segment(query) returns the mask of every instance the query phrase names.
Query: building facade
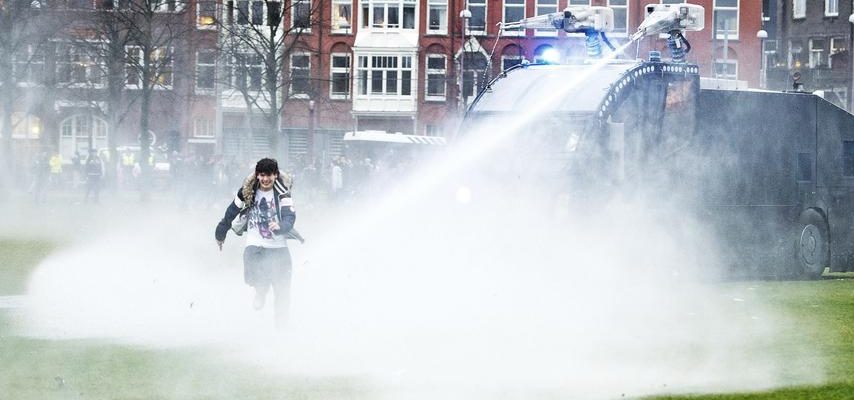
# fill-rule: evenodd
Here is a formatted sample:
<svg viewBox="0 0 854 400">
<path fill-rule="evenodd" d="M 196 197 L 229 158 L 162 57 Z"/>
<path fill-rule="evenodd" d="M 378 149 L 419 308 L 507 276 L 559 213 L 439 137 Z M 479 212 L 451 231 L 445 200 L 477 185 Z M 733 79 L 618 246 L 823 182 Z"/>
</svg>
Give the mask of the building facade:
<svg viewBox="0 0 854 400">
<path fill-rule="evenodd" d="M 246 159 L 271 152 L 297 168 L 309 161 L 325 162 L 341 152 L 344 132 L 369 130 L 433 136 L 452 135 L 464 110 L 486 83 L 504 70 L 525 60 L 536 62 L 552 48 L 567 62 L 585 58 L 584 36 L 551 30 L 501 30 L 500 23 L 562 10 L 568 6 L 608 6 L 614 10 L 615 30 L 608 35 L 616 46 L 623 45 L 645 17 L 646 0 L 303 0 L 287 3 L 253 0 L 200 0 L 188 2 L 149 0 L 160 15 L 155 22 L 168 17 L 186 24 L 180 36 L 146 54 L 161 62 L 155 70 L 148 129 L 155 138 L 154 147 L 162 151 Z M 92 25 L 81 24 L 85 28 L 57 30 L 54 38 L 27 47 L 16 59 L 15 75 L 27 101 L 15 111 L 14 136 L 23 142 L 59 148 L 67 161 L 74 152 L 89 147 L 138 147 L 142 123 L 138 89 L 142 74 L 132 64 L 145 56 L 134 56 L 133 43 L 121 44 L 125 50 L 122 60 L 103 59 L 79 49 Z M 761 45 L 755 34 L 762 28 L 762 3 L 743 0 L 691 0 L 705 7 L 705 30 L 686 34 L 692 46 L 687 62 L 700 64 L 702 76 L 744 80 L 754 87 L 759 86 Z M 273 58 L 265 58 L 263 53 L 224 53 L 224 46 L 236 32 L 269 30 L 271 24 L 284 27 L 281 51 Z M 43 8 L 82 21 L 112 13 L 113 2 L 83 0 L 48 4 Z M 665 39 L 654 35 L 629 48 L 620 58 L 645 58 L 648 50 L 665 50 Z M 275 100 L 247 94 L 264 94 L 271 68 L 278 77 Z M 122 71 L 119 101 L 115 96 L 115 66 Z M 460 19 L 462 9 L 470 10 L 470 19 Z M 659 0 L 663 3 L 682 3 L 674 0 Z"/>
<path fill-rule="evenodd" d="M 834 0 L 812 1 L 800 0 L 778 1 L 766 1 L 766 6 L 769 11 L 767 21 L 769 36 L 764 48 L 767 88 L 777 90 L 792 90 L 796 82 L 803 85 L 803 90 L 812 91 L 823 90 L 827 99 L 851 111 L 852 64 L 849 49 L 852 38 L 852 24 L 848 22 L 852 12 L 852 2 Z"/>
</svg>

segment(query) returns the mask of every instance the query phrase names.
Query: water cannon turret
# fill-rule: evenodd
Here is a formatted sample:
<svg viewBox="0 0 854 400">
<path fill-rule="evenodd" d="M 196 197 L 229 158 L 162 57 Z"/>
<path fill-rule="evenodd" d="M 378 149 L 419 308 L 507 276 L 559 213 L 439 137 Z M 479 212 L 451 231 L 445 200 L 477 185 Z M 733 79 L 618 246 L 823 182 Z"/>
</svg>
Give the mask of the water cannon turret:
<svg viewBox="0 0 854 400">
<path fill-rule="evenodd" d="M 670 33 L 674 31 L 701 31 L 704 27 L 704 8 L 699 5 L 683 3 L 684 4 L 651 4 L 646 6 L 646 17 L 639 27 L 637 32 L 630 37 L 632 41 L 640 39 L 644 36 L 653 35 L 664 33 Z"/>
<path fill-rule="evenodd" d="M 651 4 L 646 6 L 647 16 L 639 27 L 637 32 L 630 37 L 633 42 L 645 36 L 666 33 L 670 35 L 667 40 L 673 62 L 685 62 L 685 56 L 691 49 L 690 44 L 681 32 L 686 31 L 701 31 L 704 27 L 704 7 L 697 5 L 696 4 Z"/>
<path fill-rule="evenodd" d="M 609 32 L 613 30 L 614 24 L 613 10 L 607 7 L 591 6 L 570 6 L 562 11 L 523 19 L 519 21 L 506 23 L 502 25 L 502 29 L 557 29 L 572 33 L 582 33 L 592 30 L 598 32 Z"/>
<path fill-rule="evenodd" d="M 588 56 L 595 58 L 602 57 L 600 38 L 613 50 L 615 49 L 604 34 L 614 29 L 613 9 L 607 7 L 593 6 L 569 6 L 562 11 L 523 19 L 519 21 L 502 24 L 502 29 L 558 29 L 570 33 L 584 33 L 586 37 L 586 45 Z"/>
</svg>

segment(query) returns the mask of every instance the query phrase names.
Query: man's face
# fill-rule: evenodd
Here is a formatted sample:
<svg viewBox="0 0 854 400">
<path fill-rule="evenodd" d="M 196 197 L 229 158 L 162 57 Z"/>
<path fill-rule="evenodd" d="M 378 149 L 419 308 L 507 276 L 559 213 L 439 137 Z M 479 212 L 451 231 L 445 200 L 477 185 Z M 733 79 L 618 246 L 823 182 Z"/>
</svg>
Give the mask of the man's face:
<svg viewBox="0 0 854 400">
<path fill-rule="evenodd" d="M 272 189 L 274 182 L 277 178 L 279 174 L 271 173 L 257 173 L 257 177 L 261 189 L 266 191 Z"/>
</svg>

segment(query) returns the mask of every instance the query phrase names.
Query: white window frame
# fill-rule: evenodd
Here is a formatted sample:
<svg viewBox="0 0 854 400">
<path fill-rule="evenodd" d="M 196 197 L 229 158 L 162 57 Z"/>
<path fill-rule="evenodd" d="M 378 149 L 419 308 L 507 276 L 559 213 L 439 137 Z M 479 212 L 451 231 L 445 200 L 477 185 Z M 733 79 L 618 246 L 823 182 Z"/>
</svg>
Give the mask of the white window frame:
<svg viewBox="0 0 854 400">
<path fill-rule="evenodd" d="M 806 16 L 806 0 L 793 0 L 792 15 L 793 19 L 804 19 Z"/>
<path fill-rule="evenodd" d="M 215 137 L 215 121 L 209 118 L 197 117 L 193 119 L 193 138 L 211 138 Z"/>
<path fill-rule="evenodd" d="M 12 137 L 15 139 L 36 139 L 40 138 L 43 131 L 43 124 L 41 120 L 38 116 L 32 114 L 21 112 L 13 112 L 11 116 L 12 122 Z"/>
<path fill-rule="evenodd" d="M 447 35 L 448 31 L 448 0 L 427 0 L 427 34 L 434 35 Z M 433 9 L 440 10 L 444 10 L 444 15 L 443 20 L 440 24 L 439 28 L 433 29 L 430 22 L 431 12 Z"/>
<path fill-rule="evenodd" d="M 620 37 L 626 37 L 629 35 L 628 30 L 629 32 L 630 0 L 608 0 L 607 6 L 615 10 L 615 30 L 609 34 L 609 36 Z M 625 10 L 626 19 L 625 20 L 625 31 L 618 30 L 616 27 L 617 23 L 616 10 Z M 619 1 L 625 4 L 613 4 L 614 1 Z"/>
<path fill-rule="evenodd" d="M 307 78 L 307 85 L 310 89 L 311 83 L 311 54 L 306 52 L 297 52 L 290 55 L 289 60 L 289 67 L 290 81 L 288 87 L 289 98 L 306 99 L 310 98 L 310 93 L 304 92 L 295 92 L 293 85 L 294 80 L 293 78 L 295 70 L 304 70 L 308 72 Z M 294 57 L 306 57 L 308 61 L 308 67 L 294 67 Z"/>
<path fill-rule="evenodd" d="M 425 61 L 425 101 L 436 101 L 440 102 L 447 100 L 447 83 L 446 79 L 448 70 L 447 56 L 443 54 L 427 54 Z M 442 93 L 441 95 L 430 95 L 430 89 L 431 75 L 441 77 Z M 441 59 L 443 64 L 443 69 L 430 69 L 430 59 Z"/>
<path fill-rule="evenodd" d="M 354 22 L 353 17 L 354 16 L 353 9 L 353 2 L 350 0 L 331 0 L 331 29 L 330 33 L 335 34 L 351 34 L 353 30 L 353 26 Z M 349 15 L 348 19 L 338 16 L 339 17 L 336 21 L 336 11 L 338 6 L 349 6 Z M 342 21 L 347 21 L 346 27 L 339 22 Z"/>
<path fill-rule="evenodd" d="M 828 42 L 827 38 L 810 38 L 808 41 L 809 61 L 808 62 L 809 68 L 815 68 L 819 67 L 823 65 L 827 65 L 827 62 L 822 62 L 829 58 L 825 53 L 827 52 L 823 44 L 820 48 L 813 48 L 814 41 L 821 41 L 824 45 Z"/>
<path fill-rule="evenodd" d="M 45 79 L 46 57 L 43 50 L 34 45 L 26 45 L 19 51 L 14 54 L 12 59 L 13 73 L 13 77 L 19 86 L 35 86 L 43 84 Z M 42 71 L 38 74 L 33 74 L 34 66 L 38 67 Z M 20 79 L 21 73 L 25 74 L 24 79 Z M 26 57 L 23 61 L 18 57 Z M 34 75 L 41 75 L 37 78 L 34 78 Z M 21 68 L 26 71 L 21 72 Z"/>
<path fill-rule="evenodd" d="M 311 28 L 312 24 L 311 20 L 312 12 L 312 5 L 311 0 L 292 0 L 291 4 L 290 15 L 290 20 L 291 26 L 303 33 L 311 33 Z M 297 14 L 298 7 L 307 6 L 307 27 L 296 28 Z M 266 2 L 265 4 L 265 25 L 266 23 Z"/>
<path fill-rule="evenodd" d="M 103 59 L 97 56 L 97 54 L 93 55 L 87 52 L 87 46 L 94 46 L 98 44 L 91 42 L 84 46 L 70 42 L 57 42 L 57 49 L 66 48 L 72 52 L 72 57 L 76 55 L 83 58 L 75 60 L 62 61 L 59 54 L 55 54 L 54 72 L 58 83 L 62 86 L 69 87 L 82 87 L 101 88 L 105 86 L 106 82 L 106 66 Z M 72 79 L 68 81 L 60 81 L 58 69 L 63 65 L 68 65 L 72 70 L 70 73 L 73 77 L 73 69 L 75 66 L 84 68 L 85 81 L 76 81 Z M 96 74 L 101 75 L 97 81 L 92 80 Z M 87 61 L 80 61 L 85 59 Z"/>
<path fill-rule="evenodd" d="M 535 16 L 543 15 L 558 12 L 559 10 L 559 0 L 539 0 L 535 0 Z M 535 36 L 542 37 L 550 37 L 557 36 L 557 30 L 553 28 L 547 29 L 535 29 L 534 32 Z M 546 1 L 549 3 L 547 4 L 540 3 Z"/>
<path fill-rule="evenodd" d="M 516 21 L 507 21 L 507 14 L 508 8 L 515 9 L 522 9 L 522 17 L 523 19 L 527 17 L 526 10 L 526 0 L 502 0 L 502 23 L 518 22 Z M 502 30 L 502 36 L 525 36 L 526 30 L 522 29 L 506 30 Z M 516 3 L 508 3 L 508 1 L 513 1 Z"/>
<path fill-rule="evenodd" d="M 234 25 L 249 26 L 269 26 L 268 15 L 268 8 L 267 3 L 279 3 L 279 17 L 282 18 L 282 8 L 285 4 L 281 1 L 263 0 L 230 0 L 226 2 L 227 6 L 223 14 L 231 13 L 230 19 L 228 22 Z M 247 3 L 248 10 L 247 19 L 247 23 L 243 24 L 239 24 L 240 12 L 240 3 L 245 3 Z M 256 14 L 253 10 L 253 3 L 261 3 L 261 24 L 253 24 L 253 18 Z M 283 21 L 279 21 L 280 25 Z"/>
<path fill-rule="evenodd" d="M 216 83 L 216 51 L 212 49 L 201 49 L 196 51 L 196 78 L 194 84 L 195 92 L 199 94 L 210 94 L 214 92 Z M 199 77 L 208 72 L 202 72 L 203 67 L 205 70 L 210 69 L 210 74 L 212 74 L 212 86 L 209 88 L 200 87 L 199 82 Z M 203 63 L 200 56 L 204 53 L 208 53 L 213 55 L 213 63 Z"/>
<path fill-rule="evenodd" d="M 738 59 L 715 59 L 713 65 L 713 72 L 716 78 L 725 79 L 734 79 L 732 80 L 738 79 Z M 717 64 L 726 64 L 735 66 L 735 72 L 731 75 L 727 74 L 722 76 L 717 73 Z"/>
<path fill-rule="evenodd" d="M 364 29 L 383 30 L 395 31 L 398 30 L 413 30 L 417 31 L 419 27 L 419 6 L 417 0 L 360 0 L 360 11 L 363 15 L 359 18 L 363 18 L 365 23 L 360 23 L 360 27 Z M 405 10 L 410 7 L 413 11 L 413 22 L 412 27 L 405 28 Z M 397 9 L 398 20 L 396 25 L 389 24 L 389 9 Z M 375 8 L 383 8 L 383 16 L 379 19 L 381 23 L 376 23 Z M 368 13 L 364 14 L 366 6 Z"/>
<path fill-rule="evenodd" d="M 218 3 L 214 0 L 201 0 L 196 3 L 196 28 L 200 30 L 215 30 L 217 26 L 216 19 L 217 21 L 217 5 Z M 203 17 L 202 11 L 203 5 L 206 6 L 213 5 L 212 23 L 209 24 L 201 22 Z"/>
<path fill-rule="evenodd" d="M 718 6 L 718 2 L 721 0 L 714 0 L 713 15 L 713 24 L 717 24 L 716 15 L 717 11 L 734 11 L 735 15 L 735 23 L 734 34 L 728 34 L 727 32 L 723 32 L 723 33 L 719 30 L 715 29 L 715 33 L 716 39 L 722 39 L 726 38 L 729 40 L 738 40 L 739 38 L 740 31 L 739 27 L 740 23 L 740 4 L 742 0 L 736 0 L 736 7 L 728 6 Z"/>
<path fill-rule="evenodd" d="M 226 68 L 228 75 L 226 79 L 230 88 L 238 91 L 243 90 L 252 93 L 257 93 L 264 89 L 264 72 L 265 68 L 264 61 L 262 56 L 252 51 L 245 51 L 243 52 L 238 52 L 228 59 Z M 259 80 L 257 88 L 252 88 L 252 78 L 253 74 L 258 74 Z M 241 77 L 246 83 L 246 87 L 241 90 Z M 242 66 L 238 59 L 238 57 L 244 57 Z M 248 63 L 247 60 L 255 61 L 255 63 Z"/>
<path fill-rule="evenodd" d="M 470 25 L 466 27 L 468 35 L 477 36 L 481 36 L 486 35 L 487 31 L 488 19 L 488 0 L 467 0 L 467 7 L 470 11 L 473 9 L 482 8 L 484 17 L 484 24 L 482 29 L 472 29 Z"/>
<path fill-rule="evenodd" d="M 803 67 L 803 64 L 795 66 L 796 62 L 802 60 L 801 54 L 803 53 L 803 43 L 797 43 L 799 44 L 793 43 L 793 39 L 789 39 L 787 45 L 787 67 L 790 69 L 795 68 L 799 68 Z M 792 49 L 796 46 L 801 47 L 801 53 L 799 53 L 798 57 L 800 60 L 795 60 L 795 54 Z"/>
<path fill-rule="evenodd" d="M 839 4 L 838 0 L 825 0 L 824 4 L 825 4 L 824 8 L 826 17 L 834 17 L 839 15 Z"/>
<path fill-rule="evenodd" d="M 152 11 L 159 13 L 179 13 L 183 11 L 186 5 L 185 0 L 148 0 L 151 1 L 150 5 L 154 7 Z M 116 1 L 122 1 L 120 0 L 113 0 Z"/>
<path fill-rule="evenodd" d="M 380 98 L 409 99 L 414 98 L 417 94 L 417 86 L 414 81 L 416 71 L 413 61 L 414 56 L 401 54 L 364 54 L 357 57 L 355 85 L 354 96 L 360 98 Z M 396 93 L 388 93 L 386 86 L 387 76 L 384 72 L 382 80 L 382 90 L 377 93 L 372 93 L 373 71 L 397 71 L 398 81 Z M 397 67 L 374 67 L 374 57 L 394 57 L 398 58 Z M 404 72 L 409 72 L 409 94 L 403 94 Z M 363 78 L 362 74 L 363 72 L 367 72 Z M 363 84 L 365 89 L 363 94 L 362 88 Z"/>
<path fill-rule="evenodd" d="M 331 53 L 330 58 L 330 78 L 329 93 L 330 99 L 350 99 L 353 88 L 352 57 L 351 53 Z M 340 74 L 342 73 L 346 73 L 348 78 L 347 92 L 343 94 L 334 92 L 335 74 Z M 335 67 L 334 58 L 346 57 L 347 61 L 347 67 Z"/>
</svg>

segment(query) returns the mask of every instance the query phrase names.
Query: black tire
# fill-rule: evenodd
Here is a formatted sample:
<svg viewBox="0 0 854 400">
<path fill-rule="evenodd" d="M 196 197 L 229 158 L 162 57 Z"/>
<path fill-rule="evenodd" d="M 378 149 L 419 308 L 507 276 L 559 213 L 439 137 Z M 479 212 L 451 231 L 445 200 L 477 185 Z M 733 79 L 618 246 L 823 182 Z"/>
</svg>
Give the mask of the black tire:
<svg viewBox="0 0 854 400">
<path fill-rule="evenodd" d="M 827 225 L 822 215 L 814 210 L 807 210 L 801 215 L 799 228 L 796 232 L 796 275 L 801 278 L 814 280 L 820 278 L 825 268 L 829 263 L 829 245 Z"/>
</svg>

